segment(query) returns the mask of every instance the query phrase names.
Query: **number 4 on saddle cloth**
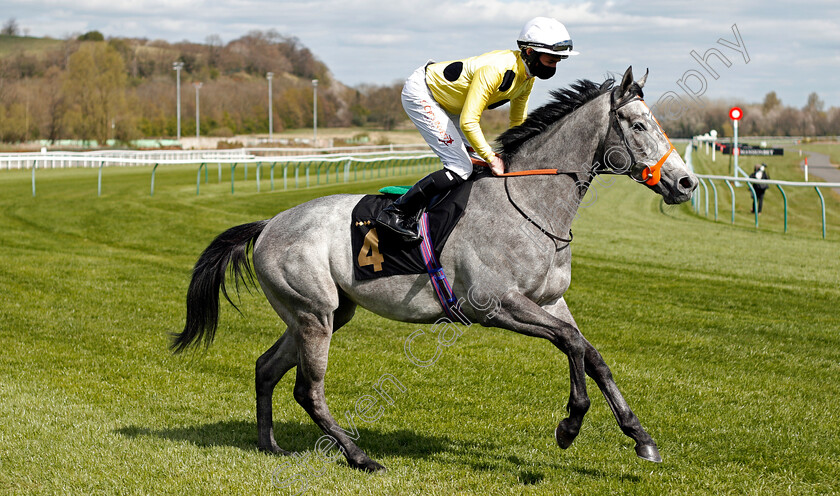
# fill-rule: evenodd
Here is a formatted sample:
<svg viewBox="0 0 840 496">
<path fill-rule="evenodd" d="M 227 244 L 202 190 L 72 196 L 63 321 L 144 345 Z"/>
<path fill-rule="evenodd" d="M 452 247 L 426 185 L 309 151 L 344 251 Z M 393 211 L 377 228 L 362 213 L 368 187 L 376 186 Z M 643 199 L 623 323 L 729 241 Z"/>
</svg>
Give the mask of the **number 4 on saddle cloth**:
<svg viewBox="0 0 840 496">
<path fill-rule="evenodd" d="M 465 211 L 473 181 L 468 180 L 441 197 L 433 198 L 427 211 L 423 213 L 420 223 L 423 241 L 407 242 L 399 235 L 377 225 L 375 220 L 379 212 L 401 195 L 407 188 L 393 187 L 383 188 L 380 195 L 365 195 L 354 208 L 351 217 L 351 240 L 354 264 L 354 276 L 356 280 L 366 280 L 396 275 L 413 274 L 429 274 L 442 305 L 448 316 L 459 318 L 459 312 L 453 314 L 450 308 L 454 303 L 454 298 L 438 261 L 447 239 Z"/>
</svg>

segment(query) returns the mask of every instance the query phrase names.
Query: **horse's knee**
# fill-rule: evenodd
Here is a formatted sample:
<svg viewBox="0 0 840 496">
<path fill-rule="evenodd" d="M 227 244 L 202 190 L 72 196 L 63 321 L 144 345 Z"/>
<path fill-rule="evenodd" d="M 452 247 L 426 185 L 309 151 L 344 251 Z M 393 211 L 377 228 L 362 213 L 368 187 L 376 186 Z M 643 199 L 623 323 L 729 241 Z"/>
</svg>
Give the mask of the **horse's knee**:
<svg viewBox="0 0 840 496">
<path fill-rule="evenodd" d="M 265 355 L 257 359 L 255 369 L 255 382 L 256 392 L 258 396 L 272 393 L 275 385 L 276 384 L 271 376 L 270 368 L 268 364 L 268 360 Z"/>
<path fill-rule="evenodd" d="M 323 395 L 319 392 L 318 388 L 307 382 L 297 381 L 293 390 L 293 396 L 298 404 L 308 412 L 314 408 L 320 410 L 325 404 Z"/>
<path fill-rule="evenodd" d="M 570 326 L 555 330 L 550 338 L 553 343 L 558 348 L 571 359 L 577 361 L 579 358 L 584 364 L 586 357 L 586 342 L 579 330 Z"/>
<path fill-rule="evenodd" d="M 593 348 L 587 347 L 586 354 L 586 372 L 600 385 L 614 383 L 614 379 L 611 371 L 609 367 L 603 359 L 599 352 Z"/>
<path fill-rule="evenodd" d="M 293 391 L 293 396 L 297 403 L 305 409 L 312 403 L 312 397 L 310 393 L 310 388 L 305 387 L 300 384 L 295 384 Z"/>
<path fill-rule="evenodd" d="M 570 399 L 567 407 L 569 412 L 571 416 L 578 416 L 582 417 L 587 413 L 590 407 L 591 403 L 590 398 L 586 395 L 581 395 Z"/>
</svg>

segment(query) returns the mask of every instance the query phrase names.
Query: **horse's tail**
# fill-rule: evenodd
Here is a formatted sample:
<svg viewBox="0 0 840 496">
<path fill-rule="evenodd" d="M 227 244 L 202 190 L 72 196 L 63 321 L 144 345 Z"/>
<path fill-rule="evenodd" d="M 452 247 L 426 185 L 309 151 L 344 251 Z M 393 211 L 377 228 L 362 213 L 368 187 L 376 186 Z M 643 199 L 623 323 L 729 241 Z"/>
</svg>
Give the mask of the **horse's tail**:
<svg viewBox="0 0 840 496">
<path fill-rule="evenodd" d="M 258 237 L 269 221 L 264 220 L 229 228 L 211 242 L 201 255 L 195 265 L 187 294 L 186 309 L 186 323 L 182 333 L 173 333 L 172 351 L 178 353 L 203 339 L 207 347 L 212 343 L 218 323 L 219 303 L 219 289 L 234 308 L 238 309 L 229 296 L 225 286 L 225 277 L 229 264 L 233 273 L 237 293 L 240 280 L 246 285 L 254 283 L 254 275 L 249 255 Z"/>
</svg>

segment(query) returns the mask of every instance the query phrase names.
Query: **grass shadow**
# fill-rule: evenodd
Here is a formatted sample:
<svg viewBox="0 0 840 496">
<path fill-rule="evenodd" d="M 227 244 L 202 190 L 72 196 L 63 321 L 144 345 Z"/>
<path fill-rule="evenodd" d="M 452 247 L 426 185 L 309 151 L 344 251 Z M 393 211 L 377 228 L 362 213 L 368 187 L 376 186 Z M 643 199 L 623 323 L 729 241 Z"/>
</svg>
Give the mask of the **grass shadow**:
<svg viewBox="0 0 840 496">
<path fill-rule="evenodd" d="M 570 467 L 575 471 L 581 475 L 601 480 L 610 479 L 616 479 L 622 481 L 638 483 L 642 480 L 640 477 L 634 474 L 620 474 L 608 473 L 598 469 L 582 467 Z"/>
<path fill-rule="evenodd" d="M 518 474 L 517 479 L 522 485 L 535 485 L 541 483 L 545 478 L 544 474 L 531 471 L 523 471 Z"/>
<path fill-rule="evenodd" d="M 152 437 L 178 442 L 185 442 L 201 447 L 229 446 L 248 451 L 257 451 L 257 434 L 256 423 L 252 421 L 222 421 L 203 425 L 157 429 L 139 426 L 128 426 L 116 429 L 115 433 L 131 438 Z M 429 436 L 406 430 L 384 431 L 357 426 L 359 437 L 355 442 L 372 457 L 387 456 L 418 458 L 426 458 L 442 452 L 462 453 L 464 449 L 460 442 L 441 436 Z M 294 452 L 307 452 L 315 449 L 316 442 L 324 433 L 312 423 L 282 422 L 274 422 L 276 441 L 281 448 Z M 496 447 L 487 447 L 491 450 Z"/>
<path fill-rule="evenodd" d="M 139 426 L 128 426 L 117 429 L 113 432 L 130 438 L 153 437 L 178 442 L 186 442 L 201 447 L 231 446 L 245 450 L 256 450 L 256 427 L 254 422 L 238 421 L 224 421 L 209 424 L 194 426 L 157 429 Z"/>
</svg>

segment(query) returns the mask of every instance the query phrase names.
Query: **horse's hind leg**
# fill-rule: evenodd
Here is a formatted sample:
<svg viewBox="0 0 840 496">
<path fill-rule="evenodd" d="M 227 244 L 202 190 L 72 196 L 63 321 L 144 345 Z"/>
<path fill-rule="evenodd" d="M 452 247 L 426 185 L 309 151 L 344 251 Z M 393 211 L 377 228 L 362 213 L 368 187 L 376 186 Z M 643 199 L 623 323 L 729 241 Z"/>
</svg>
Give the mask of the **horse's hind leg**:
<svg viewBox="0 0 840 496">
<path fill-rule="evenodd" d="M 260 450 L 287 455 L 291 453 L 280 448 L 276 443 L 273 430 L 272 402 L 273 392 L 276 385 L 289 369 L 297 365 L 297 351 L 294 333 L 287 330 L 272 347 L 267 350 L 256 362 L 255 382 L 256 392 L 256 410 L 258 433 L 258 446 Z"/>
<path fill-rule="evenodd" d="M 258 429 L 258 448 L 263 451 L 289 455 L 290 453 L 277 445 L 274 437 L 272 404 L 273 392 L 277 384 L 288 371 L 298 364 L 298 354 L 295 330 L 287 330 L 280 339 L 257 360 L 255 378 L 257 423 Z M 339 306 L 333 314 L 333 333 L 352 319 L 355 312 L 356 304 L 340 294 L 339 299 Z"/>
<path fill-rule="evenodd" d="M 337 423 L 330 413 L 326 403 L 324 389 L 324 378 L 327 367 L 327 360 L 332 329 L 312 317 L 300 328 L 298 347 L 300 360 L 297 369 L 297 375 L 294 390 L 294 397 L 326 435 L 334 438 L 351 467 L 371 472 L 386 470 L 383 466 L 369 458 Z M 350 425 L 351 433 L 356 432 L 355 426 Z"/>
<path fill-rule="evenodd" d="M 637 416 L 633 413 L 616 384 L 608 366 L 596 348 L 584 338 L 585 352 L 585 371 L 596 383 L 602 392 L 616 419 L 621 429 L 625 434 L 636 442 L 635 450 L 638 456 L 646 460 L 657 462 L 662 461 L 655 442 L 642 426 Z M 568 322 L 577 328 L 576 324 L 563 298 L 545 310 L 560 319 Z"/>
</svg>

